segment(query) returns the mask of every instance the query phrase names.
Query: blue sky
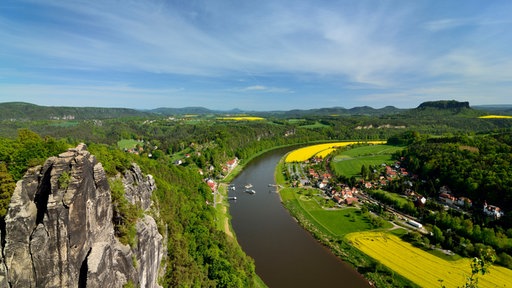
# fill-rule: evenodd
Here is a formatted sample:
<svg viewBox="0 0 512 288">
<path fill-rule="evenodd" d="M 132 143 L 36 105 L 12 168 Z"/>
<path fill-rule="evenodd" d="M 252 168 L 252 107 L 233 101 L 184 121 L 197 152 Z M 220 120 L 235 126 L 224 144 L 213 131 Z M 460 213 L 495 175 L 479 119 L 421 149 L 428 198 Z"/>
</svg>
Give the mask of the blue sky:
<svg viewBox="0 0 512 288">
<path fill-rule="evenodd" d="M 303 109 L 338 106 L 348 108 L 367 105 L 376 108 L 392 105 L 401 108 L 413 108 L 423 102 L 443 99 L 469 101 L 471 105 L 494 104 L 511 104 L 512 84 L 512 1 L 378 0 L 337 1 L 329 0 L 275 0 L 243 1 L 228 0 L 112 1 L 108 0 L 58 1 L 2 0 L 0 6 L 0 102 L 21 101 L 48 106 L 84 106 L 142 108 L 203 106 L 212 109 L 228 110 L 235 108 L 257 111 Z"/>
</svg>

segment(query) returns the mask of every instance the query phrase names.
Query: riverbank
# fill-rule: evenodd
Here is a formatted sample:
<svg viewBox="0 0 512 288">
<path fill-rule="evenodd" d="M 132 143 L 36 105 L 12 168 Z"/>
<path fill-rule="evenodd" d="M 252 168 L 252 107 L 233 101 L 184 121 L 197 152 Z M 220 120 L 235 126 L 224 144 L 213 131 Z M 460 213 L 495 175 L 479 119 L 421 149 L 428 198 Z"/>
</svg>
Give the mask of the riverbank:
<svg viewBox="0 0 512 288">
<path fill-rule="evenodd" d="M 342 210 L 327 210 L 322 208 L 317 201 L 310 201 L 304 198 L 304 194 L 301 188 L 289 188 L 290 184 L 285 177 L 285 165 L 283 157 L 276 167 L 275 174 L 275 179 L 278 186 L 283 187 L 279 189 L 280 200 L 292 216 L 299 222 L 302 227 L 308 231 L 322 244 L 327 247 L 338 257 L 352 266 L 373 285 L 379 287 L 419 287 L 410 281 L 394 272 L 355 248 L 345 236 L 349 233 L 357 231 L 366 231 L 375 230 L 370 227 L 367 220 L 358 208 L 350 208 Z M 336 224 L 332 223 L 333 218 L 338 216 Z M 326 219 L 332 219 L 326 222 L 322 220 Z"/>
</svg>

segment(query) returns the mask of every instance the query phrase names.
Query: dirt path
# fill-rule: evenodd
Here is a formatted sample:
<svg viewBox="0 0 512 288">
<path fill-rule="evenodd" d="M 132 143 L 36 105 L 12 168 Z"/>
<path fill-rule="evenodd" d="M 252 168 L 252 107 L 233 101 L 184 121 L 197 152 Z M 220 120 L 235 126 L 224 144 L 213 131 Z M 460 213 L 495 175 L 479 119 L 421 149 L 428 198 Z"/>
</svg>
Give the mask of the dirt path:
<svg viewBox="0 0 512 288">
<path fill-rule="evenodd" d="M 234 238 L 234 236 L 230 228 L 231 228 L 229 224 L 229 218 L 227 217 L 225 217 L 224 224 L 224 231 L 229 237 Z M 225 215 L 227 215 L 227 207 L 225 206 L 222 208 Z"/>
</svg>

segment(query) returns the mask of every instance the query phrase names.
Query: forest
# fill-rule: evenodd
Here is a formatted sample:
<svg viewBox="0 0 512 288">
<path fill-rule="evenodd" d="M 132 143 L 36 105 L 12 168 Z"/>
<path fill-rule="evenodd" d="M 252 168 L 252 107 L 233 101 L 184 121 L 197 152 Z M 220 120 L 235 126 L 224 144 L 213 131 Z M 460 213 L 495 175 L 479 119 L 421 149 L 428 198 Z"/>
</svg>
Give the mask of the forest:
<svg viewBox="0 0 512 288">
<path fill-rule="evenodd" d="M 417 184 L 417 191 L 431 196 L 445 183 L 449 183 L 454 194 L 475 200 L 475 210 L 486 201 L 490 204 L 498 204 L 506 211 L 512 211 L 511 139 L 512 123 L 509 119 L 478 119 L 486 113 L 462 106 L 455 111 L 450 108 L 427 107 L 421 110 L 378 115 L 308 115 L 301 118 L 269 117 L 261 121 L 244 121 L 222 120 L 215 116 L 177 116 L 137 115 L 109 119 L 89 117 L 85 119 L 47 119 L 16 121 L 2 119 L 0 127 L 0 219 L 1 226 L 16 183 L 29 167 L 42 164 L 45 159 L 83 142 L 103 165 L 107 173 L 112 176 L 124 170 L 133 162 L 137 162 L 144 172 L 154 176 L 158 187 L 155 195 L 160 211 L 161 232 L 168 231 L 168 265 L 162 286 L 227 287 L 252 287 L 256 277 L 254 263 L 235 242 L 229 240 L 224 233 L 215 228 L 213 207 L 203 204 L 212 197 L 204 177 L 223 179 L 223 163 L 234 157 L 240 158 L 242 164 L 263 151 L 282 146 L 345 140 L 387 140 L 391 143 L 407 145 L 400 156 L 407 167 L 425 181 Z M 498 220 L 447 213 L 440 210 L 435 216 L 423 215 L 426 222 L 432 222 L 443 231 L 435 241 L 456 249 L 460 243 L 479 243 L 493 247 L 501 257 L 501 264 L 510 266 L 511 244 L 501 240 L 512 237 L 509 214 Z M 117 145 L 124 138 L 138 141 L 133 153 Z M 120 237 L 128 233 L 126 227 L 118 227 Z M 473 255 L 468 247 L 459 253 Z M 177 159 L 183 159 L 181 166 L 174 164 Z M 198 169 L 205 171 L 206 175 L 197 174 Z M 126 217 L 125 224 L 130 225 L 130 218 Z M 126 205 L 118 209 L 130 209 Z"/>
<path fill-rule="evenodd" d="M 512 172 L 510 165 L 512 158 L 512 138 L 510 132 L 479 135 L 462 135 L 450 137 L 419 137 L 395 156 L 402 161 L 402 165 L 408 169 L 419 181 L 414 181 L 414 191 L 431 199 L 437 199 L 442 189 L 447 190 L 455 197 L 464 197 L 469 200 L 462 209 L 447 209 L 437 201 L 427 201 L 425 207 L 401 207 L 410 214 L 418 217 L 425 223 L 432 225 L 433 235 L 428 241 L 465 256 L 476 256 L 484 248 L 491 248 L 497 254 L 497 263 L 512 269 L 512 228 L 511 223 L 512 211 Z M 499 206 L 500 211 L 504 211 L 503 216 L 488 215 L 483 212 L 487 205 Z M 388 187 L 388 190 L 403 193 L 407 186 L 397 181 Z M 417 234 L 414 241 L 421 242 Z"/>
</svg>

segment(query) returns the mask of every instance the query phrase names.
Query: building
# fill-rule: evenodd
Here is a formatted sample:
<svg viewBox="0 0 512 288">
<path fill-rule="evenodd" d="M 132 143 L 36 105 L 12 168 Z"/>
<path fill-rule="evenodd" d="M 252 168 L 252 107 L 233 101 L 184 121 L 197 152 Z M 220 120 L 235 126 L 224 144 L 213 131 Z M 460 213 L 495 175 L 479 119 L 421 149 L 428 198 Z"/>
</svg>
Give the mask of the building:
<svg viewBox="0 0 512 288">
<path fill-rule="evenodd" d="M 502 208 L 492 205 L 488 205 L 485 201 L 483 211 L 486 215 L 490 217 L 495 217 L 493 218 L 497 219 L 501 218 L 504 214 L 504 212 L 500 209 Z"/>
</svg>

